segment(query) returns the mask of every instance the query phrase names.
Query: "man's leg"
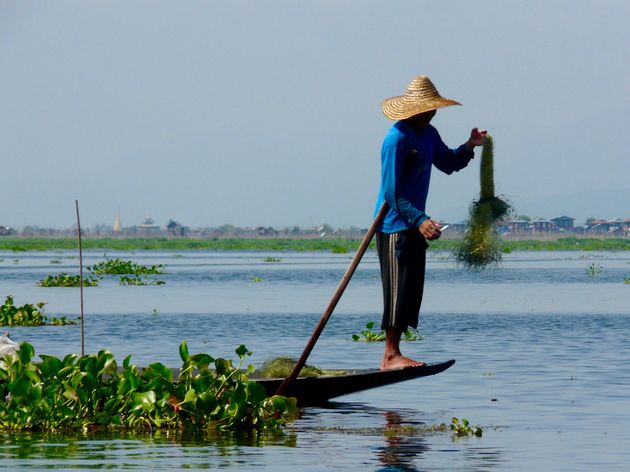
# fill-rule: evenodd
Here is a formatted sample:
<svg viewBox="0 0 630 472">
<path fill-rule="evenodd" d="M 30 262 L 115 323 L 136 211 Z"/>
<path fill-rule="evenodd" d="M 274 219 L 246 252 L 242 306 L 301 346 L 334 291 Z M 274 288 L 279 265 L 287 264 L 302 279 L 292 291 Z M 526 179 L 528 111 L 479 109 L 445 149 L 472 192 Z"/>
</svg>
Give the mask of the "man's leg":
<svg viewBox="0 0 630 472">
<path fill-rule="evenodd" d="M 414 360 L 403 355 L 400 351 L 400 339 L 403 332 L 410 326 L 417 327 L 419 310 L 423 291 L 425 259 L 426 255 L 426 241 L 417 233 L 413 231 L 390 234 L 377 233 L 377 248 L 381 270 L 381 276 L 383 284 L 384 306 L 383 318 L 381 326 L 386 332 L 386 342 L 384 354 L 380 366 L 382 370 L 386 369 L 424 365 L 424 362 Z"/>
<path fill-rule="evenodd" d="M 388 328 L 386 331 L 386 343 L 383 358 L 380 366 L 381 370 L 403 367 L 422 366 L 426 364 L 421 361 L 417 361 L 402 355 L 399 345 L 402 332 L 395 328 Z"/>
</svg>

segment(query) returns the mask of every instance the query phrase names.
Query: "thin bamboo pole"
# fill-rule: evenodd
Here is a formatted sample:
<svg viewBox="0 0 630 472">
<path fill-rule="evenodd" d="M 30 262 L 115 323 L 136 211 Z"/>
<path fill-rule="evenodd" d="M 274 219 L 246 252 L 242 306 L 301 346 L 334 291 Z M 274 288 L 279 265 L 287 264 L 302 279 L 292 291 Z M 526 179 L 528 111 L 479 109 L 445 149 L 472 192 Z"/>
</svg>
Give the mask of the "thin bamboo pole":
<svg viewBox="0 0 630 472">
<path fill-rule="evenodd" d="M 79 250 L 79 260 L 80 282 L 80 315 L 81 349 L 81 354 L 84 355 L 85 354 L 84 331 L 84 310 L 83 287 L 83 270 L 82 247 L 81 228 L 80 224 L 79 207 L 78 200 L 75 200 L 76 209 L 77 225 L 78 244 Z"/>
<path fill-rule="evenodd" d="M 356 253 L 341 280 L 335 292 L 307 344 L 299 360 L 290 375 L 281 383 L 276 392 L 277 395 L 283 395 L 298 376 L 312 350 L 347 286 L 370 243 L 377 229 L 380 225 L 389 209 L 388 203 L 384 202 L 361 243 Z"/>
</svg>

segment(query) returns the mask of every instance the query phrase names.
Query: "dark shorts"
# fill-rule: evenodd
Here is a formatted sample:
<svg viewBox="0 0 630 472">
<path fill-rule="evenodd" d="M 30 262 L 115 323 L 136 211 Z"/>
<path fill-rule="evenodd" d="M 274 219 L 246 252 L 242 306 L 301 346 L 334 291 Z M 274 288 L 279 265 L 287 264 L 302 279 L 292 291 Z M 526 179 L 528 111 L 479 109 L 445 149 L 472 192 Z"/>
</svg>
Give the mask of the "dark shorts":
<svg viewBox="0 0 630 472">
<path fill-rule="evenodd" d="M 396 233 L 376 233 L 376 241 L 382 278 L 384 308 L 381 329 L 395 328 L 403 332 L 410 327 L 417 328 L 420 307 L 422 299 L 425 273 L 427 241 L 417 230 L 407 230 Z"/>
</svg>

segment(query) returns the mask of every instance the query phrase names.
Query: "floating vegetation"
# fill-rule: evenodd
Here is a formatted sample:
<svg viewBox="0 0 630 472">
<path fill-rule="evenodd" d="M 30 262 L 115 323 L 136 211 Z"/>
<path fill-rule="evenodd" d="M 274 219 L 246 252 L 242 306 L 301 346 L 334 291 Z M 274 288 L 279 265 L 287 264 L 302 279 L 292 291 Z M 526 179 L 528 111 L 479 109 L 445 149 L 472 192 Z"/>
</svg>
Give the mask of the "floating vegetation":
<svg viewBox="0 0 630 472">
<path fill-rule="evenodd" d="M 384 330 L 377 331 L 373 331 L 375 323 L 371 321 L 365 325 L 365 329 L 358 334 L 352 334 L 352 340 L 359 342 L 382 342 L 386 340 L 386 334 Z M 418 330 L 409 327 L 403 334 L 402 332 L 401 341 L 421 341 L 423 337 Z"/>
<path fill-rule="evenodd" d="M 470 269 L 481 269 L 490 264 L 499 262 L 502 254 L 499 235 L 496 226 L 496 222 L 506 217 L 510 210 L 510 205 L 494 195 L 493 138 L 487 134 L 482 150 L 480 169 L 480 181 L 481 187 L 479 200 L 473 202 L 470 207 L 466 231 L 463 239 L 453 253 L 455 259 Z"/>
<path fill-rule="evenodd" d="M 347 244 L 338 244 L 338 243 L 332 245 L 331 252 L 335 254 L 345 254 L 349 252 L 349 249 Z"/>
<path fill-rule="evenodd" d="M 262 260 L 267 263 L 277 263 L 281 262 L 281 258 L 269 256 L 266 257 Z"/>
<path fill-rule="evenodd" d="M 267 397 L 264 387 L 248 378 L 254 368 L 250 365 L 246 371 L 240 370 L 245 357 L 251 354 L 242 344 L 235 351 L 239 358 L 238 366 L 234 366 L 230 360 L 216 358 L 204 353 L 190 355 L 185 341 L 178 347 L 182 363 L 179 377 L 175 380 L 172 370 L 160 363 L 154 363 L 141 370 L 131 363 L 131 355 L 125 358 L 120 370 L 112 352 L 101 350 L 98 354 L 79 356 L 71 353 L 62 359 L 41 354 L 42 363 L 33 362 L 35 351 L 29 343 L 22 343 L 15 355 L 7 355 L 0 363 L 0 397 L 7 400 L 0 403 L 0 430 L 11 431 L 135 430 L 140 431 L 166 430 L 207 431 L 278 429 L 297 415 L 296 399 L 279 396 Z"/>
<path fill-rule="evenodd" d="M 0 305 L 0 326 L 32 326 L 55 325 L 72 325 L 77 323 L 64 317 L 49 317 L 44 314 L 44 309 L 45 303 L 41 302 L 36 304 L 25 304 L 21 306 L 15 306 L 13 297 L 10 295 L 6 297 L 4 304 Z"/>
<path fill-rule="evenodd" d="M 401 339 L 401 341 L 407 341 L 412 342 L 417 341 L 421 341 L 424 337 L 425 336 L 421 335 L 417 329 L 409 328 L 404 332 L 403 333 Z"/>
<path fill-rule="evenodd" d="M 263 281 L 263 279 L 261 277 L 257 276 L 252 276 L 251 278 L 250 276 L 250 281 L 255 283 L 259 283 Z"/>
<path fill-rule="evenodd" d="M 106 260 L 87 267 L 88 270 L 94 274 L 103 275 L 136 275 L 159 274 L 164 274 L 163 265 L 144 266 L 136 263 L 130 260 L 124 260 L 119 258 L 113 259 L 106 258 Z"/>
<path fill-rule="evenodd" d="M 386 437 L 399 436 L 406 436 L 429 435 L 440 433 L 446 433 L 451 431 L 450 427 L 445 423 L 423 426 L 411 425 L 399 425 L 383 427 L 373 427 L 355 428 L 343 426 L 328 426 L 316 427 L 315 430 L 320 431 L 344 433 L 350 435 L 356 434 L 363 436 L 382 436 Z"/>
<path fill-rule="evenodd" d="M 352 334 L 352 341 L 371 342 L 380 342 L 385 341 L 386 337 L 384 330 L 376 331 L 372 331 L 375 325 L 375 324 L 372 320 L 365 325 L 365 328 L 367 329 L 361 330 L 359 334 Z"/>
<path fill-rule="evenodd" d="M 628 276 L 626 276 L 624 282 L 626 284 L 630 284 L 630 275 Z"/>
<path fill-rule="evenodd" d="M 452 432 L 453 438 L 459 438 L 469 436 L 481 437 L 483 433 L 482 428 L 478 426 L 470 426 L 469 420 L 464 419 L 460 422 L 458 418 L 453 417 L 450 424 L 442 423 L 431 425 L 425 425 L 421 426 L 415 425 L 402 425 L 398 424 L 385 427 L 354 428 L 334 426 L 315 428 L 320 431 L 330 431 L 348 434 L 358 434 L 364 436 L 382 436 L 386 437 L 401 436 L 408 436 L 429 435 Z"/>
<path fill-rule="evenodd" d="M 453 417 L 451 421 L 450 428 L 453 433 L 454 437 L 462 437 L 471 436 L 482 437 L 482 428 L 478 426 L 471 426 L 468 420 L 463 418 L 461 423 L 457 417 Z"/>
<path fill-rule="evenodd" d="M 596 277 L 602 274 L 603 272 L 603 266 L 599 264 L 593 263 L 591 263 L 586 269 L 586 275 L 592 277 Z"/>
<path fill-rule="evenodd" d="M 125 275 L 121 275 L 119 279 L 119 284 L 124 286 L 125 285 L 139 286 L 158 285 L 163 285 L 166 283 L 161 280 L 152 280 L 145 277 L 144 278 L 139 276 L 130 277 Z"/>
<path fill-rule="evenodd" d="M 80 279 L 80 275 L 73 275 L 65 273 L 59 273 L 61 274 L 49 275 L 36 283 L 37 285 L 43 287 L 79 287 L 81 283 Z M 99 283 L 99 279 L 92 277 L 83 277 L 83 286 L 97 286 Z"/>
<path fill-rule="evenodd" d="M 329 239 L 307 238 L 282 239 L 282 238 L 199 239 L 184 238 L 180 239 L 157 238 L 153 239 L 134 239 L 95 238 L 83 240 L 83 248 L 124 251 L 149 250 L 171 251 L 175 250 L 260 251 L 270 252 L 289 251 L 331 251 L 337 246 L 346 252 L 355 252 L 360 243 L 360 239 L 344 238 Z M 630 251 L 630 238 L 592 238 L 575 236 L 555 239 L 527 240 L 504 240 L 504 247 L 511 250 L 534 251 Z M 22 251 L 48 251 L 56 249 L 72 250 L 76 249 L 76 238 L 56 238 L 52 239 L 30 238 L 15 238 L 1 237 L 0 242 L 0 250 L 10 250 L 15 243 L 23 245 Z M 432 242 L 430 251 L 453 251 L 460 245 L 460 240 L 442 238 Z M 63 256 L 68 259 L 76 259 L 76 256 Z M 372 242 L 370 246 L 373 250 L 376 243 Z"/>
<path fill-rule="evenodd" d="M 299 360 L 288 357 L 279 357 L 265 361 L 260 368 L 255 370 L 255 376 L 262 379 L 273 378 L 286 378 L 291 374 L 298 361 Z M 314 366 L 305 364 L 299 373 L 300 377 L 317 377 L 324 374 L 324 371 Z"/>
<path fill-rule="evenodd" d="M 54 264 L 61 264 L 62 262 L 63 261 L 59 258 L 52 258 L 54 259 L 50 259 L 49 263 Z"/>
</svg>

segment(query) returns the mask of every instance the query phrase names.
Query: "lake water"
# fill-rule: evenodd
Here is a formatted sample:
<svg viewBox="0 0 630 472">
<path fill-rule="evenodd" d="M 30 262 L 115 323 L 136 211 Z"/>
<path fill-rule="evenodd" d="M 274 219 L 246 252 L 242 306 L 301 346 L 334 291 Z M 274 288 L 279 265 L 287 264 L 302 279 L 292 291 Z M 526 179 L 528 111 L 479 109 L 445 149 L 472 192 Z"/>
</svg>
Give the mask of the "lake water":
<svg viewBox="0 0 630 472">
<path fill-rule="evenodd" d="M 457 267 L 445 253 L 430 252 L 420 330 L 424 340 L 402 344 L 404 354 L 433 363 L 454 358 L 458 363 L 442 374 L 342 397 L 326 408 L 307 408 L 281 437 L 212 438 L 158 433 L 151 435 L 120 434 L 82 435 L 4 434 L 0 446 L 0 467 L 14 470 L 123 468 L 128 469 L 198 469 L 300 471 L 335 470 L 419 471 L 488 470 L 627 470 L 630 454 L 630 286 L 623 281 L 630 273 L 630 251 L 615 253 L 539 252 L 508 254 L 499 268 L 472 274 Z M 226 252 L 132 253 L 107 252 L 109 257 L 120 257 L 144 264 L 165 264 L 164 286 L 120 287 L 114 277 L 101 282 L 101 286 L 85 288 L 86 352 L 111 349 L 120 362 L 128 353 L 139 366 L 158 361 L 174 366 L 179 364 L 178 344 L 186 339 L 191 352 L 205 351 L 215 356 L 234 357 L 234 348 L 244 342 L 253 353 L 252 364 L 281 355 L 299 356 L 352 256 L 324 253 Z M 379 321 L 382 301 L 376 254 L 368 252 L 307 362 L 325 368 L 370 368 L 379 364 L 383 344 L 349 341 L 369 321 Z M 35 287 L 36 281 L 53 272 L 78 272 L 78 258 L 70 252 L 0 252 L 0 296 L 12 294 L 17 304 L 47 301 L 46 314 L 76 317 L 79 312 L 79 289 Z M 11 338 L 32 343 L 38 353 L 61 356 L 81 350 L 79 326 L 59 327 L 11 328 Z M 453 439 L 449 433 L 425 433 L 422 427 L 449 422 L 454 415 L 483 427 L 483 437 Z M 85 266 L 104 259 L 102 251 L 84 254 Z M 280 258 L 280 262 L 265 262 L 266 257 Z"/>
</svg>

